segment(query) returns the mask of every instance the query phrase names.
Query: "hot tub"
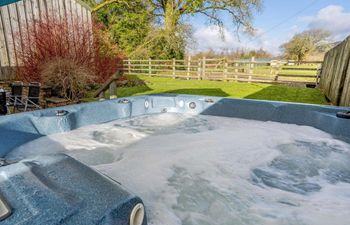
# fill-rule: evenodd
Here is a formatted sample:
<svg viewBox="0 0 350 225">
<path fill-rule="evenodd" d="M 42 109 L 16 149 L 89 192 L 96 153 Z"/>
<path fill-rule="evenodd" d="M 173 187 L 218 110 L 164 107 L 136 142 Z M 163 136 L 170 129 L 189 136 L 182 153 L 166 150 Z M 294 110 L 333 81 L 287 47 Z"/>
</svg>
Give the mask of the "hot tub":
<svg viewBox="0 0 350 225">
<path fill-rule="evenodd" d="M 70 106 L 2 117 L 0 121 L 0 153 L 4 165 L 0 169 L 0 192 L 2 196 L 3 207 L 10 209 L 11 213 L 4 214 L 1 224 L 115 224 L 128 225 L 161 224 L 217 225 L 232 224 L 350 224 L 350 122 L 347 114 L 348 108 L 265 101 L 231 99 L 201 96 L 177 95 L 150 95 Z"/>
</svg>

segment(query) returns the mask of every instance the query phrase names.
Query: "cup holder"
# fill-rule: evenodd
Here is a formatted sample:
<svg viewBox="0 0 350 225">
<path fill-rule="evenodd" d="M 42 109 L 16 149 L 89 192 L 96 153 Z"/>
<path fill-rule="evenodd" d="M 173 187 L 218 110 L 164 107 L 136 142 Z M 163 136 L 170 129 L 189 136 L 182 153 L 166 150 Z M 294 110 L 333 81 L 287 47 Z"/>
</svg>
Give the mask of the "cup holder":
<svg viewBox="0 0 350 225">
<path fill-rule="evenodd" d="M 190 102 L 189 105 L 190 110 L 191 109 L 195 109 L 196 107 L 196 103 L 194 102 Z"/>
<path fill-rule="evenodd" d="M 126 99 L 122 99 L 117 102 L 121 104 L 126 104 L 130 103 L 130 100 Z"/>
<path fill-rule="evenodd" d="M 65 110 L 56 110 L 55 113 L 56 116 L 59 117 L 66 116 L 69 112 Z"/>
<path fill-rule="evenodd" d="M 214 102 L 214 100 L 209 98 L 208 98 L 204 100 L 207 104 L 208 103 L 213 104 Z"/>
</svg>

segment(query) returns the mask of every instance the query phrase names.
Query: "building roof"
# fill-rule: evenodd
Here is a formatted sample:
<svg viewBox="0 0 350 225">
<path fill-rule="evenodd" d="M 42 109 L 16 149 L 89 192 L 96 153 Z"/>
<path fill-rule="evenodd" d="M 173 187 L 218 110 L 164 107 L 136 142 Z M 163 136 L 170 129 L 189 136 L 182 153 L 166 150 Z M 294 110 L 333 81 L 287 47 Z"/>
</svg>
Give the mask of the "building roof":
<svg viewBox="0 0 350 225">
<path fill-rule="evenodd" d="M 0 7 L 6 5 L 14 3 L 20 0 L 0 0 Z"/>
</svg>

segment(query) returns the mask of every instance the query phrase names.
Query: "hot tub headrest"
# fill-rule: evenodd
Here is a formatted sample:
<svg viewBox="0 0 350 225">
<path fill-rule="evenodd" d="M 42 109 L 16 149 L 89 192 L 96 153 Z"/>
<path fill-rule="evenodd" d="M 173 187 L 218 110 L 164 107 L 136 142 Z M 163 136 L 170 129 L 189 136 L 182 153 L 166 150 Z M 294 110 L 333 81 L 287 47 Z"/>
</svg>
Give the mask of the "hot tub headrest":
<svg viewBox="0 0 350 225">
<path fill-rule="evenodd" d="M 76 225 L 95 224 L 112 224 L 129 225 L 130 216 L 135 206 L 142 204 L 142 201 L 137 197 L 131 194 L 121 187 L 121 185 L 66 155 L 62 154 L 50 156 L 41 156 L 36 158 L 24 160 L 6 166 L 0 167 L 0 189 L 3 196 L 9 206 L 13 209 L 13 214 L 0 223 L 3 225 L 24 224 L 72 224 Z M 142 224 L 146 225 L 146 218 Z"/>
</svg>

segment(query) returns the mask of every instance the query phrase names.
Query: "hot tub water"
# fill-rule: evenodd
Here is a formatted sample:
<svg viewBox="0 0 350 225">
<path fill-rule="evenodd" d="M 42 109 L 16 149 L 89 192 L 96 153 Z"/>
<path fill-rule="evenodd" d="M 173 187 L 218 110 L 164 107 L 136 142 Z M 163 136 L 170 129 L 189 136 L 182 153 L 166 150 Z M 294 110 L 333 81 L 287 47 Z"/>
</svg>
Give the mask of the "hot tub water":
<svg viewBox="0 0 350 225">
<path fill-rule="evenodd" d="M 16 149 L 6 156 L 10 159 L 20 159 L 37 155 L 64 152 L 85 163 L 116 180 L 143 199 L 147 210 L 149 224 L 160 225 L 222 225 L 257 224 L 349 224 L 350 218 L 350 145 L 337 139 L 326 133 L 311 127 L 288 124 L 209 116 L 165 113 L 138 117 L 85 127 L 67 133 L 57 134 L 35 140 Z"/>
</svg>

